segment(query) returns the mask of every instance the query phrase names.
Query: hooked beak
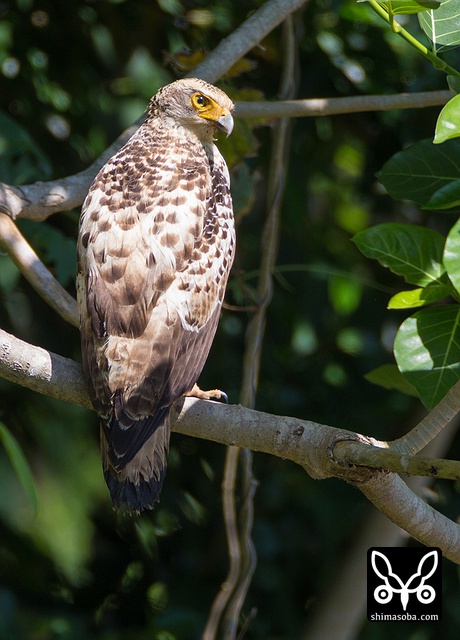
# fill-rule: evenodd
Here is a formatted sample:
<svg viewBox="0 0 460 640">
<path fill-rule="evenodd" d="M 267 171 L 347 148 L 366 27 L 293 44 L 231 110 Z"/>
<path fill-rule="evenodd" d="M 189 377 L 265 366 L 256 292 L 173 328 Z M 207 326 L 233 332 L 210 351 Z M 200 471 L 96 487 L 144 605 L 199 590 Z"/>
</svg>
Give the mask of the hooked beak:
<svg viewBox="0 0 460 640">
<path fill-rule="evenodd" d="M 227 137 L 231 134 L 234 126 L 234 121 L 232 116 L 230 112 L 229 112 L 217 119 L 215 122 L 219 129 L 225 132 Z"/>
</svg>

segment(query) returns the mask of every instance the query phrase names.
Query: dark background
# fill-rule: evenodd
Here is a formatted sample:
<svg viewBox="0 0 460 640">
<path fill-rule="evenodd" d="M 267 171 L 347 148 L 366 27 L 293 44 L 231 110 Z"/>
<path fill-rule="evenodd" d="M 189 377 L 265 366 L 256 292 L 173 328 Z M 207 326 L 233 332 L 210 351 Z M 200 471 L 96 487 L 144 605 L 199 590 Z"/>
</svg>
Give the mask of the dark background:
<svg viewBox="0 0 460 640">
<path fill-rule="evenodd" d="M 220 496 L 225 447 L 175 434 L 160 509 L 139 519 L 113 514 L 100 467 L 97 418 L 92 412 L 35 394 L 0 379 L 0 420 L 16 437 L 32 469 L 41 505 L 36 516 L 2 448 L 0 452 L 0 639 L 121 640 L 127 638 L 164 640 L 199 638 L 213 599 L 226 575 L 227 559 Z M 402 286 L 399 280 L 362 256 L 350 240 L 355 232 L 382 221 L 414 222 L 445 231 L 456 221 L 453 215 L 425 213 L 408 204 L 392 201 L 379 186 L 374 175 L 392 154 L 414 141 L 432 136 L 439 108 L 294 120 L 283 204 L 274 295 L 269 308 L 256 409 L 304 418 L 389 440 L 415 425 L 423 412 L 417 400 L 370 385 L 362 376 L 375 367 L 392 361 L 392 337 L 406 313 L 386 311 L 387 299 Z M 263 2 L 258 1 L 140 0 L 0 0 L 0 180 L 17 184 L 59 178 L 85 169 L 143 110 L 156 88 L 182 75 L 190 56 L 171 56 L 185 48 L 198 53 L 211 50 Z M 259 561 L 243 613 L 258 608 L 246 638 L 296 640 L 321 597 L 329 592 L 341 560 L 372 509 L 358 491 L 336 480 L 312 481 L 301 468 L 275 457 L 254 455 L 255 474 L 260 484 L 255 499 L 254 539 Z M 298 96 L 303 98 L 392 93 L 446 88 L 445 77 L 376 21 L 364 4 L 318 0 L 295 17 L 298 34 Z M 230 163 L 238 228 L 238 253 L 227 295 L 229 305 L 250 307 L 257 282 L 267 191 L 267 172 L 271 151 L 271 127 L 238 120 L 232 137 L 220 145 Z M 79 360 L 79 333 L 54 314 L 2 253 L 0 257 L 0 326 L 26 341 Z M 251 312 L 224 310 L 215 344 L 200 381 L 202 388 L 225 388 L 231 402 L 238 402 L 245 331 Z M 74 295 L 75 247 L 79 211 L 71 211 L 39 223 L 19 221 L 20 229 L 62 284 Z M 282 62 L 281 29 L 276 29 L 259 47 L 247 54 L 250 69 L 218 83 L 235 99 L 252 95 L 276 100 Z M 393 639 L 457 638 L 460 618 L 457 568 L 445 562 L 443 623 L 435 627 L 421 624 L 391 625 Z M 458 484 L 438 481 L 430 495 L 435 507 L 454 519 L 460 510 Z M 360 639 L 388 638 L 388 626 L 365 622 Z M 458 438 L 446 456 L 459 456 Z M 408 23 L 417 34 L 416 17 Z M 456 51 L 449 58 L 459 65 Z"/>
</svg>

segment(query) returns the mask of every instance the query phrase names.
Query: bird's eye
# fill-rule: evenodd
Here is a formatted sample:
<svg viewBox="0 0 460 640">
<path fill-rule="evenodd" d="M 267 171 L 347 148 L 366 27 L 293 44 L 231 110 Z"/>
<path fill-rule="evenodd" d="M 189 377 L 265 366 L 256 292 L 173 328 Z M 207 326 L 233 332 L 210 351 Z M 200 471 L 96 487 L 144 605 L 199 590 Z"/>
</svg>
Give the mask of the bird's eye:
<svg viewBox="0 0 460 640">
<path fill-rule="evenodd" d="M 200 109 L 207 106 L 209 104 L 209 100 L 205 96 L 200 93 L 196 93 L 192 96 L 191 100 L 193 106 Z"/>
</svg>

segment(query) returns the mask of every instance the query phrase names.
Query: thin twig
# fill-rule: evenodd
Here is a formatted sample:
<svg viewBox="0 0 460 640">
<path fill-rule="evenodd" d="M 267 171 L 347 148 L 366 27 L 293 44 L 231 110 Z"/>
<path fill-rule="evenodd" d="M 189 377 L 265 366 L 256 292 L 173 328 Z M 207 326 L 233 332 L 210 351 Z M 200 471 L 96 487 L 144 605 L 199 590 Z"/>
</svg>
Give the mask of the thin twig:
<svg viewBox="0 0 460 640">
<path fill-rule="evenodd" d="M 6 215 L 0 212 L 0 245 L 8 254 L 23 275 L 37 292 L 64 320 L 77 327 L 79 326 L 77 303 L 58 282 L 45 266 L 23 236 L 13 221 Z"/>
<path fill-rule="evenodd" d="M 405 454 L 414 454 L 422 449 L 444 429 L 460 410 L 460 381 L 458 381 L 441 400 L 420 423 L 409 432 L 403 436 L 395 440 L 388 443 L 388 446 L 393 450 Z"/>
<path fill-rule="evenodd" d="M 202 638 L 204 640 L 212 640 L 216 638 L 221 619 L 229 599 L 237 584 L 241 565 L 241 554 L 235 502 L 235 490 L 239 452 L 239 448 L 232 446 L 227 446 L 222 486 L 223 512 L 229 560 L 229 568 L 226 578 L 213 602 Z"/>
<path fill-rule="evenodd" d="M 455 480 L 460 480 L 460 461 L 414 456 L 400 453 L 389 448 L 375 447 L 357 442 L 344 441 L 336 444 L 333 453 L 334 457 L 338 462 L 375 469 L 385 470 L 408 475 L 432 477 Z"/>
<path fill-rule="evenodd" d="M 374 95 L 339 97 L 270 101 L 241 101 L 236 103 L 235 116 L 241 118 L 253 118 L 269 120 L 286 117 L 293 118 L 327 116 L 400 109 L 416 109 L 443 105 L 452 98 L 452 93 L 448 90 L 439 90 L 426 92 L 404 93 L 389 95 Z"/>
<path fill-rule="evenodd" d="M 443 71 L 448 75 L 460 76 L 460 72 L 448 64 L 420 42 L 400 25 L 394 18 L 380 3 L 375 0 L 368 0 L 369 6 L 385 21 L 389 24 L 393 32 L 399 35 L 431 62 L 434 68 Z"/>
</svg>

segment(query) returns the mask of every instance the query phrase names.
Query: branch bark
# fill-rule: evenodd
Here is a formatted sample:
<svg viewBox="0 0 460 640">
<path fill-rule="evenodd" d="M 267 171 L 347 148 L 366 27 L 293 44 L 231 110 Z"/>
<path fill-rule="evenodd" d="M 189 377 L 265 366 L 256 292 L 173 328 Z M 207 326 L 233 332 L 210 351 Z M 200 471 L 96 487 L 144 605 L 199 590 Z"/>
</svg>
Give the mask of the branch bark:
<svg viewBox="0 0 460 640">
<path fill-rule="evenodd" d="M 353 464 L 338 464 L 332 453 L 337 443 L 346 440 L 358 441 L 373 446 L 373 439 L 349 431 L 295 418 L 275 416 L 236 405 L 227 405 L 190 398 L 180 398 L 171 409 L 173 431 L 231 446 L 236 446 L 274 455 L 300 464 L 315 480 L 336 477 L 355 485 L 390 519 L 426 545 L 440 547 L 446 557 L 460 564 L 460 526 L 434 510 L 413 493 L 396 474 L 357 467 Z M 12 381 L 44 394 L 86 407 L 91 407 L 80 364 L 28 344 L 0 329 L 0 375 Z"/>
<path fill-rule="evenodd" d="M 22 274 L 43 299 L 66 321 L 74 326 L 79 327 L 78 311 L 76 302 L 58 282 L 41 261 L 35 252 L 22 235 L 13 220 L 5 214 L 0 213 L 0 245 L 9 255 Z"/>
<path fill-rule="evenodd" d="M 238 102 L 236 106 L 236 116 L 242 118 L 270 119 L 287 117 L 291 118 L 325 116 L 375 111 L 384 111 L 398 109 L 415 109 L 443 105 L 453 96 L 449 90 L 412 93 L 405 93 L 390 95 L 379 95 L 357 96 L 334 98 L 321 98 L 293 100 Z"/>
</svg>

